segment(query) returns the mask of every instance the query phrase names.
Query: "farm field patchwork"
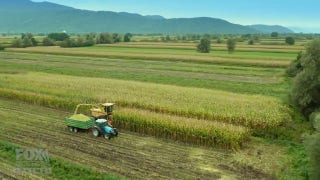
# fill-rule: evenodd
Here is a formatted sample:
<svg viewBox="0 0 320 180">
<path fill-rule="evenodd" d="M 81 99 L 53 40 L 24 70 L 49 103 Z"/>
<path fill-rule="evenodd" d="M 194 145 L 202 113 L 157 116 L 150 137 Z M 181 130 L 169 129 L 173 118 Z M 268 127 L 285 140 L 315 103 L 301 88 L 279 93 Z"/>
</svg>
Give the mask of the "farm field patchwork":
<svg viewBox="0 0 320 180">
<path fill-rule="evenodd" d="M 130 43 L 109 44 L 98 45 L 98 46 L 119 47 L 124 47 L 131 48 L 129 47 L 143 48 L 164 49 L 170 49 L 172 48 L 177 49 L 181 49 L 196 50 L 196 47 L 197 43 L 176 43 L 154 42 L 128 42 Z M 274 45 L 260 45 L 258 44 L 254 45 L 240 44 L 238 45 L 237 46 L 237 51 L 264 52 L 276 52 L 289 53 L 287 52 L 293 53 L 297 53 L 304 50 L 304 45 L 292 46 L 285 45 L 287 46 L 281 45 L 276 46 Z M 225 42 L 220 44 L 212 44 L 211 46 L 213 50 L 214 51 L 218 50 L 221 51 L 226 50 L 226 46 Z"/>
<path fill-rule="evenodd" d="M 148 177 L 173 178 L 179 177 L 184 173 L 186 178 L 200 177 L 204 179 L 227 178 L 272 178 L 281 172 L 277 169 L 281 167 L 283 171 L 291 167 L 285 159 L 290 159 L 285 152 L 286 148 L 281 145 L 276 145 L 259 137 L 254 137 L 252 132 L 283 128 L 292 123 L 292 112 L 287 103 L 289 82 L 285 75 L 285 67 L 296 58 L 296 52 L 300 47 L 279 46 L 274 52 L 268 45 L 259 45 L 256 50 L 249 51 L 250 47 L 241 44 L 243 50 L 230 54 L 221 49 L 206 55 L 200 54 L 191 49 L 184 49 L 179 46 L 190 46 L 182 44 L 173 45 L 164 43 L 154 46 L 140 42 L 105 46 L 98 46 L 82 48 L 39 47 L 19 49 L 9 48 L 0 53 L 0 116 L 7 120 L 10 114 L 5 112 L 8 108 L 16 113 L 14 121 L 5 121 L 3 128 L 9 128 L 9 133 L 2 134 L 0 140 L 26 146 L 45 147 L 52 150 L 52 154 L 58 157 L 86 165 L 99 172 L 135 178 L 143 175 Z M 117 106 L 114 113 L 114 123 L 120 130 L 120 136 L 108 142 L 102 139 L 97 139 L 86 133 L 72 134 L 66 130 L 63 119 L 79 103 L 96 103 L 98 102 L 115 102 Z M 101 157 L 116 161 L 110 169 L 105 169 Z M 43 120 L 45 128 L 41 130 L 38 124 Z M 46 131 L 50 132 L 42 138 L 38 137 Z M 106 155 L 104 151 L 111 152 L 115 157 Z M 45 143 L 52 140 L 57 146 Z M 26 139 L 38 139 L 36 143 Z M 51 124 L 57 130 L 50 129 Z M 21 134 L 28 134 L 25 139 Z M 93 146 L 98 148 L 91 152 Z M 80 156 L 78 160 L 73 153 Z M 163 164 L 157 168 L 155 164 Z M 17 129 L 10 128 L 18 125 Z M 134 157 L 128 157 L 133 153 Z M 17 124 L 24 119 L 23 123 Z"/>
<path fill-rule="evenodd" d="M 1 70 L 5 74 L 0 80 L 1 89 L 3 94 L 10 93 L 20 97 L 27 96 L 41 95 L 52 99 L 59 98 L 74 104 L 84 102 L 97 102 L 112 101 L 123 107 L 143 109 L 157 113 L 165 113 L 179 116 L 233 124 L 255 129 L 267 129 L 285 124 L 290 121 L 289 111 L 281 102 L 274 98 L 257 95 L 245 95 L 250 93 L 251 86 L 264 88 L 278 86 L 283 87 L 284 81 L 281 77 L 281 68 L 247 67 L 241 67 L 222 65 L 210 65 L 198 63 L 184 62 L 179 63 L 168 61 L 163 62 L 113 59 L 74 57 L 46 55 L 11 53 L 3 53 L 3 65 Z M 200 84 L 183 87 L 152 84 L 159 83 L 159 78 L 153 76 L 157 74 L 161 76 L 169 76 L 170 82 L 165 84 L 181 85 L 177 83 L 172 83 L 173 78 L 177 82 L 182 79 L 189 79 L 190 85 L 202 79 L 208 80 L 202 84 L 219 84 L 227 84 L 220 89 L 225 90 L 232 86 L 234 90 L 218 91 L 213 87 L 206 85 L 205 89 L 193 88 Z M 147 83 L 117 80 L 120 77 L 114 76 L 115 72 L 123 75 L 119 79 L 134 80 L 129 78 L 134 73 L 141 76 L 140 80 L 148 79 Z M 239 91 L 236 84 L 241 82 L 240 86 L 247 85 L 244 89 L 250 91 L 243 94 L 233 94 L 232 91 Z M 98 77 L 86 78 L 93 70 Z M 105 69 L 112 69 L 112 73 L 106 73 Z M 241 144 L 242 140 L 247 138 L 240 138 L 237 144 Z M 35 71 L 41 73 L 30 73 L 25 71 Z M 69 76 L 58 75 L 67 73 Z M 88 72 L 83 72 L 89 67 Z M 272 88 L 277 91 L 280 88 Z"/>
<path fill-rule="evenodd" d="M 83 56 L 98 57 L 113 58 L 122 59 L 155 60 L 161 61 L 166 60 L 198 62 L 239 65 L 254 66 L 277 67 L 285 67 L 289 65 L 290 61 L 296 57 L 296 53 L 281 53 L 259 52 L 241 52 L 232 54 L 228 54 L 227 51 L 218 51 L 208 54 L 199 54 L 194 50 L 164 49 L 142 48 L 144 49 L 136 48 L 110 47 L 104 47 L 94 46 L 96 47 L 73 48 L 45 47 L 19 48 L 11 48 L 6 51 L 15 52 L 23 52 L 32 53 L 53 54 L 64 55 Z"/>
<path fill-rule="evenodd" d="M 231 92 L 238 92 L 250 94 L 259 94 L 271 96 L 282 97 L 286 96 L 288 88 L 288 84 L 283 77 L 284 72 L 283 68 L 251 67 L 232 65 L 222 65 L 185 62 L 165 61 L 141 60 L 111 59 L 91 57 L 79 57 L 55 55 L 32 54 L 20 53 L 5 53 L 1 53 L 2 59 L 2 65 L 0 68 L 2 72 L 32 71 L 72 75 L 86 77 L 97 77 L 139 81 L 174 85 L 190 87 L 197 87 L 211 89 L 218 89 Z"/>
</svg>

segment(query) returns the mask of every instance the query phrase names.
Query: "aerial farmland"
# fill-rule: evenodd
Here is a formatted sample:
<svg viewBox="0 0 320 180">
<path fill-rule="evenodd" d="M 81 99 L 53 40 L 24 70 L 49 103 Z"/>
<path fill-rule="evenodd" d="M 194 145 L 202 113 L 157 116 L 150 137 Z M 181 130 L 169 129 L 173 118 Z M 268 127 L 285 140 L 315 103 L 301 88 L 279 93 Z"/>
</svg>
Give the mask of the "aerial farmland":
<svg viewBox="0 0 320 180">
<path fill-rule="evenodd" d="M 319 36 L 314 34 L 281 33 L 275 37 L 269 33 L 233 33 L 218 34 L 204 33 L 187 34 L 135 33 L 130 34 L 120 33 L 109 34 L 113 39 L 112 43 L 102 43 L 103 33 L 63 33 L 58 34 L 68 34 L 68 39 L 49 42 L 50 33 L 3 34 L 0 38 L 0 87 L 0 178 L 9 179 L 76 179 L 80 177 L 84 179 L 293 179 L 308 179 L 312 163 L 305 138 L 316 133 L 313 124 L 292 100 L 294 93 L 296 79 L 290 75 L 292 63 L 305 59 Z M 15 170 L 20 166 L 17 153 L 21 150 L 22 154 L 27 150 L 32 154 L 33 150 L 44 150 L 50 157 L 46 165 L 50 168 L 48 173 L 30 172 L 19 173 Z M 96 126 L 90 124 L 102 119 L 113 122 L 110 126 L 117 130 L 116 137 L 97 138 L 107 132 L 93 133 Z M 67 117 L 81 113 L 82 121 L 90 122 L 88 128 L 72 127 L 66 123 Z M 210 52 L 203 53 L 200 45 L 204 38 L 208 38 L 210 43 Z M 90 107 L 99 108 L 106 114 L 103 118 L 90 114 Z M 232 39 L 236 44 L 234 49 L 230 48 L 228 39 Z M 312 119 L 320 119 L 313 107 Z M 294 44 L 290 45 L 287 36 L 294 37 Z M 75 109 L 81 103 L 89 108 Z M 31 45 L 24 46 L 29 37 Z"/>
</svg>

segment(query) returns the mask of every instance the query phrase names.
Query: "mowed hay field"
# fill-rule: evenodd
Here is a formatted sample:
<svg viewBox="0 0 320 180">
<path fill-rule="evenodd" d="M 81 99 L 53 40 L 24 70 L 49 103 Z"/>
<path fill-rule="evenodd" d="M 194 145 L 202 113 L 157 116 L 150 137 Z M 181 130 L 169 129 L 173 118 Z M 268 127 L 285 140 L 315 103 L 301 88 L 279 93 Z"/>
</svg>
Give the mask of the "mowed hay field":
<svg viewBox="0 0 320 180">
<path fill-rule="evenodd" d="M 137 42 L 80 48 L 38 47 L 19 49 L 11 47 L 0 53 L 0 91 L 1 101 L 6 102 L 10 99 L 18 103 L 23 101 L 34 105 L 25 105 L 29 108 L 35 108 L 39 105 L 71 113 L 76 104 L 81 103 L 113 102 L 117 104 L 114 114 L 114 123 L 120 130 L 120 136 L 107 144 L 116 144 L 121 137 L 121 131 L 132 132 L 157 138 L 157 143 L 176 143 L 179 148 L 191 146 L 200 151 L 211 151 L 215 153 L 221 149 L 230 150 L 229 155 L 235 155 L 230 159 L 246 158 L 246 149 L 250 147 L 254 152 L 257 137 L 253 137 L 254 132 L 261 132 L 283 128 L 292 121 L 292 111 L 286 103 L 289 89 L 289 82 L 285 75 L 285 68 L 304 47 L 299 45 L 295 46 L 241 45 L 236 53 L 230 54 L 219 45 L 210 54 L 201 54 L 192 49 L 194 43 L 147 43 Z M 257 173 L 260 178 L 269 178 L 278 173 L 278 167 L 289 168 L 280 163 L 281 157 L 278 165 L 270 164 L 263 167 L 248 169 L 249 175 L 241 178 L 256 178 L 251 175 Z M 279 156 L 283 156 L 280 145 L 269 144 L 263 140 L 259 140 L 259 146 L 269 146 L 279 150 Z M 135 174 L 118 171 L 114 174 L 121 176 L 136 177 Z M 80 132 L 76 137 L 97 141 L 92 137 Z M 63 119 L 54 121 L 61 124 L 57 127 L 62 132 L 67 130 L 63 126 Z M 266 157 L 272 155 L 272 149 L 261 152 Z M 239 178 L 235 169 L 230 169 L 229 176 L 234 171 L 234 175 Z M 27 145 L 13 139 L 8 141 L 23 145 Z M 65 138 L 72 138 L 72 134 L 65 133 Z M 193 178 L 197 177 L 197 172 L 187 177 Z M 167 174 L 166 178 L 174 178 L 173 174 Z M 202 174 L 204 179 L 214 177 Z M 78 146 L 86 146 L 85 143 L 79 142 Z M 51 113 L 46 121 L 52 121 Z M 218 171 L 218 175 L 222 176 L 224 172 Z M 209 172 L 211 167 L 202 172 Z M 141 138 L 136 134 L 130 136 Z M 254 163 L 245 161 L 240 163 Z M 141 163 L 143 167 L 149 165 Z M 8 127 L 10 122 L 5 121 Z M 206 162 L 199 160 L 200 164 Z M 177 162 L 177 167 L 182 162 Z M 187 157 L 178 157 L 183 159 Z"/>
</svg>

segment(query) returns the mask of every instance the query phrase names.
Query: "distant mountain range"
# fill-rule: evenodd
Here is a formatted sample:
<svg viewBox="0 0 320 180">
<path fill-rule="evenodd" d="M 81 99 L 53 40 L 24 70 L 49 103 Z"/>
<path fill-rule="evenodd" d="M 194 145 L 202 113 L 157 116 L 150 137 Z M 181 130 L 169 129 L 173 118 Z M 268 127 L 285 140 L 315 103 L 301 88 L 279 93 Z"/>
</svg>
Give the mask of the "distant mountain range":
<svg viewBox="0 0 320 180">
<path fill-rule="evenodd" d="M 280 26 L 273 26 L 259 25 L 245 26 L 231 23 L 227 21 L 220 19 L 206 17 L 188 18 L 179 18 L 167 19 L 161 16 L 156 15 L 144 16 L 137 14 L 123 12 L 119 13 L 108 11 L 96 11 L 82 10 L 47 2 L 33 2 L 29 0 L 0 0 L 0 33 L 19 33 L 26 32 L 39 33 L 60 32 L 65 31 L 69 33 L 109 32 L 126 33 L 126 32 L 144 34 L 158 33 L 165 34 L 201 34 L 205 33 L 216 34 L 248 34 L 277 32 L 282 33 L 294 33 L 290 29 Z"/>
<path fill-rule="evenodd" d="M 259 24 L 261 25 L 252 25 L 246 26 L 254 29 L 255 29 L 263 33 L 270 33 L 274 32 L 283 33 L 294 33 L 293 31 L 288 28 L 282 26 L 276 25 L 271 26 L 267 25 L 263 25 Z"/>
</svg>

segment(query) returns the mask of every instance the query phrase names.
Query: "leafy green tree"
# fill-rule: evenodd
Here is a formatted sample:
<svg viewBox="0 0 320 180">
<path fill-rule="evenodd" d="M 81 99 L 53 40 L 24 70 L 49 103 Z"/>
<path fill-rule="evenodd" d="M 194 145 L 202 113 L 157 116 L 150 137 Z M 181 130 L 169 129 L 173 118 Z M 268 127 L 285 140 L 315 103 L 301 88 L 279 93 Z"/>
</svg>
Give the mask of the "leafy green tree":
<svg viewBox="0 0 320 180">
<path fill-rule="evenodd" d="M 21 36 L 22 44 L 18 46 L 18 44 L 16 44 L 20 42 L 14 42 L 16 43 L 15 46 L 16 47 L 26 47 L 37 46 L 38 43 L 37 42 L 33 36 L 33 34 L 29 33 L 22 33 Z"/>
<path fill-rule="evenodd" d="M 27 47 L 36 46 L 38 44 L 34 37 L 33 38 L 33 34 L 29 33 L 22 33 L 20 38 L 14 38 L 14 40 L 12 42 L 12 47 L 23 48 Z"/>
<path fill-rule="evenodd" d="M 108 33 L 101 33 L 97 36 L 96 41 L 96 43 L 99 44 L 112 44 L 113 42 L 113 37 Z"/>
<path fill-rule="evenodd" d="M 236 40 L 231 38 L 230 37 L 227 41 L 227 48 L 229 53 L 233 53 L 235 49 L 236 45 Z"/>
<path fill-rule="evenodd" d="M 320 170 L 319 172 L 320 166 L 320 113 L 313 113 L 314 116 L 312 117 L 311 115 L 311 121 L 312 119 L 313 123 L 315 130 L 316 130 L 314 134 L 306 137 L 305 141 L 304 141 L 307 152 L 308 156 L 309 154 L 310 163 L 311 167 L 310 168 L 309 175 L 311 180 L 319 180 L 320 178 Z"/>
<path fill-rule="evenodd" d="M 4 46 L 0 44 L 0 50 L 5 50 L 5 47 Z"/>
<path fill-rule="evenodd" d="M 314 134 L 306 137 L 305 141 L 305 145 L 310 162 L 309 176 L 311 180 L 316 180 L 320 179 L 320 118 L 320 113 L 316 113 L 315 111 L 320 109 L 320 39 L 311 42 L 307 47 L 305 53 L 299 53 L 296 60 L 292 62 L 290 66 L 287 70 L 288 75 L 295 77 L 291 94 L 292 101 L 299 107 L 305 116 L 309 116 L 314 125 L 314 127 L 316 130 Z"/>
<path fill-rule="evenodd" d="M 26 38 L 30 39 L 30 40 L 32 44 L 32 46 L 37 46 L 38 43 L 34 37 L 33 34 L 29 33 L 27 33 L 24 38 L 23 36 L 22 39 Z"/>
<path fill-rule="evenodd" d="M 132 37 L 132 34 L 130 33 L 126 33 L 124 36 L 124 42 L 130 42 Z"/>
<path fill-rule="evenodd" d="M 22 39 L 22 47 L 29 47 L 33 46 L 32 40 L 26 36 Z"/>
<path fill-rule="evenodd" d="M 27 37 L 27 34 L 23 33 L 21 35 L 21 39 L 25 39 L 23 38 Z"/>
<path fill-rule="evenodd" d="M 48 37 L 45 37 L 43 40 L 43 46 L 54 46 L 55 45 L 55 41 L 52 39 Z"/>
<path fill-rule="evenodd" d="M 76 45 L 75 43 L 75 47 L 80 47 L 93 46 L 95 43 L 94 38 L 95 37 L 89 34 L 83 36 L 79 36 L 75 41 Z"/>
<path fill-rule="evenodd" d="M 66 39 L 60 43 L 60 47 L 66 48 L 71 47 L 77 47 L 77 42 L 74 40 L 70 38 L 68 38 Z"/>
<path fill-rule="evenodd" d="M 32 46 L 37 46 L 38 44 L 38 43 L 34 37 L 33 37 L 30 39 L 32 43 Z"/>
<path fill-rule="evenodd" d="M 90 34 L 87 34 L 83 36 L 79 36 L 75 39 L 71 39 L 71 38 L 66 39 L 60 43 L 59 44 L 60 46 L 65 48 L 72 47 L 80 47 L 93 46 L 95 43 L 94 35 Z"/>
<path fill-rule="evenodd" d="M 280 35 L 279 34 L 278 32 L 272 32 L 271 35 L 271 37 L 276 38 Z"/>
<path fill-rule="evenodd" d="M 302 52 L 300 52 L 297 57 L 296 60 L 295 60 L 292 62 L 291 63 L 286 70 L 287 75 L 290 77 L 294 77 L 303 70 L 303 68 L 301 64 Z"/>
<path fill-rule="evenodd" d="M 320 166 L 320 132 L 318 132 L 316 133 L 310 137 L 309 138 L 307 142 L 307 149 L 310 159 L 311 163 L 310 161 L 311 166 L 310 175 L 311 178 L 309 179 L 315 180 L 319 180 L 320 178 L 320 170 L 319 172 Z"/>
<path fill-rule="evenodd" d="M 209 53 L 211 49 L 211 43 L 210 39 L 204 38 L 203 37 L 200 41 L 200 42 L 197 46 L 197 51 L 203 53 Z"/>
<path fill-rule="evenodd" d="M 84 38 L 80 36 L 75 40 L 75 46 L 73 47 L 83 47 L 85 43 L 85 38 Z"/>
<path fill-rule="evenodd" d="M 82 45 L 85 46 L 91 46 L 95 45 L 95 37 L 92 35 L 86 35 L 84 44 Z"/>
<path fill-rule="evenodd" d="M 301 110 L 305 115 L 308 115 L 316 109 L 320 107 L 320 40 L 315 40 L 309 44 L 306 49 L 306 53 L 302 55 L 299 59 L 299 63 L 298 68 L 300 69 L 294 79 L 293 87 L 291 93 L 291 97 L 293 101 Z"/>
<path fill-rule="evenodd" d="M 65 41 L 63 40 L 67 39 L 71 37 L 67 34 L 65 33 L 50 33 L 49 35 L 48 33 L 48 38 L 49 38 L 56 41 Z"/>
<path fill-rule="evenodd" d="M 248 45 L 254 45 L 254 41 L 255 40 L 251 39 L 248 41 Z"/>
<path fill-rule="evenodd" d="M 121 36 L 119 34 L 115 33 L 112 34 L 113 43 L 116 43 L 121 42 Z"/>
<path fill-rule="evenodd" d="M 170 36 L 168 34 L 165 38 L 166 43 L 167 42 L 171 40 Z"/>
<path fill-rule="evenodd" d="M 292 37 L 286 37 L 285 42 L 290 45 L 294 45 L 295 43 L 295 39 Z"/>
</svg>

